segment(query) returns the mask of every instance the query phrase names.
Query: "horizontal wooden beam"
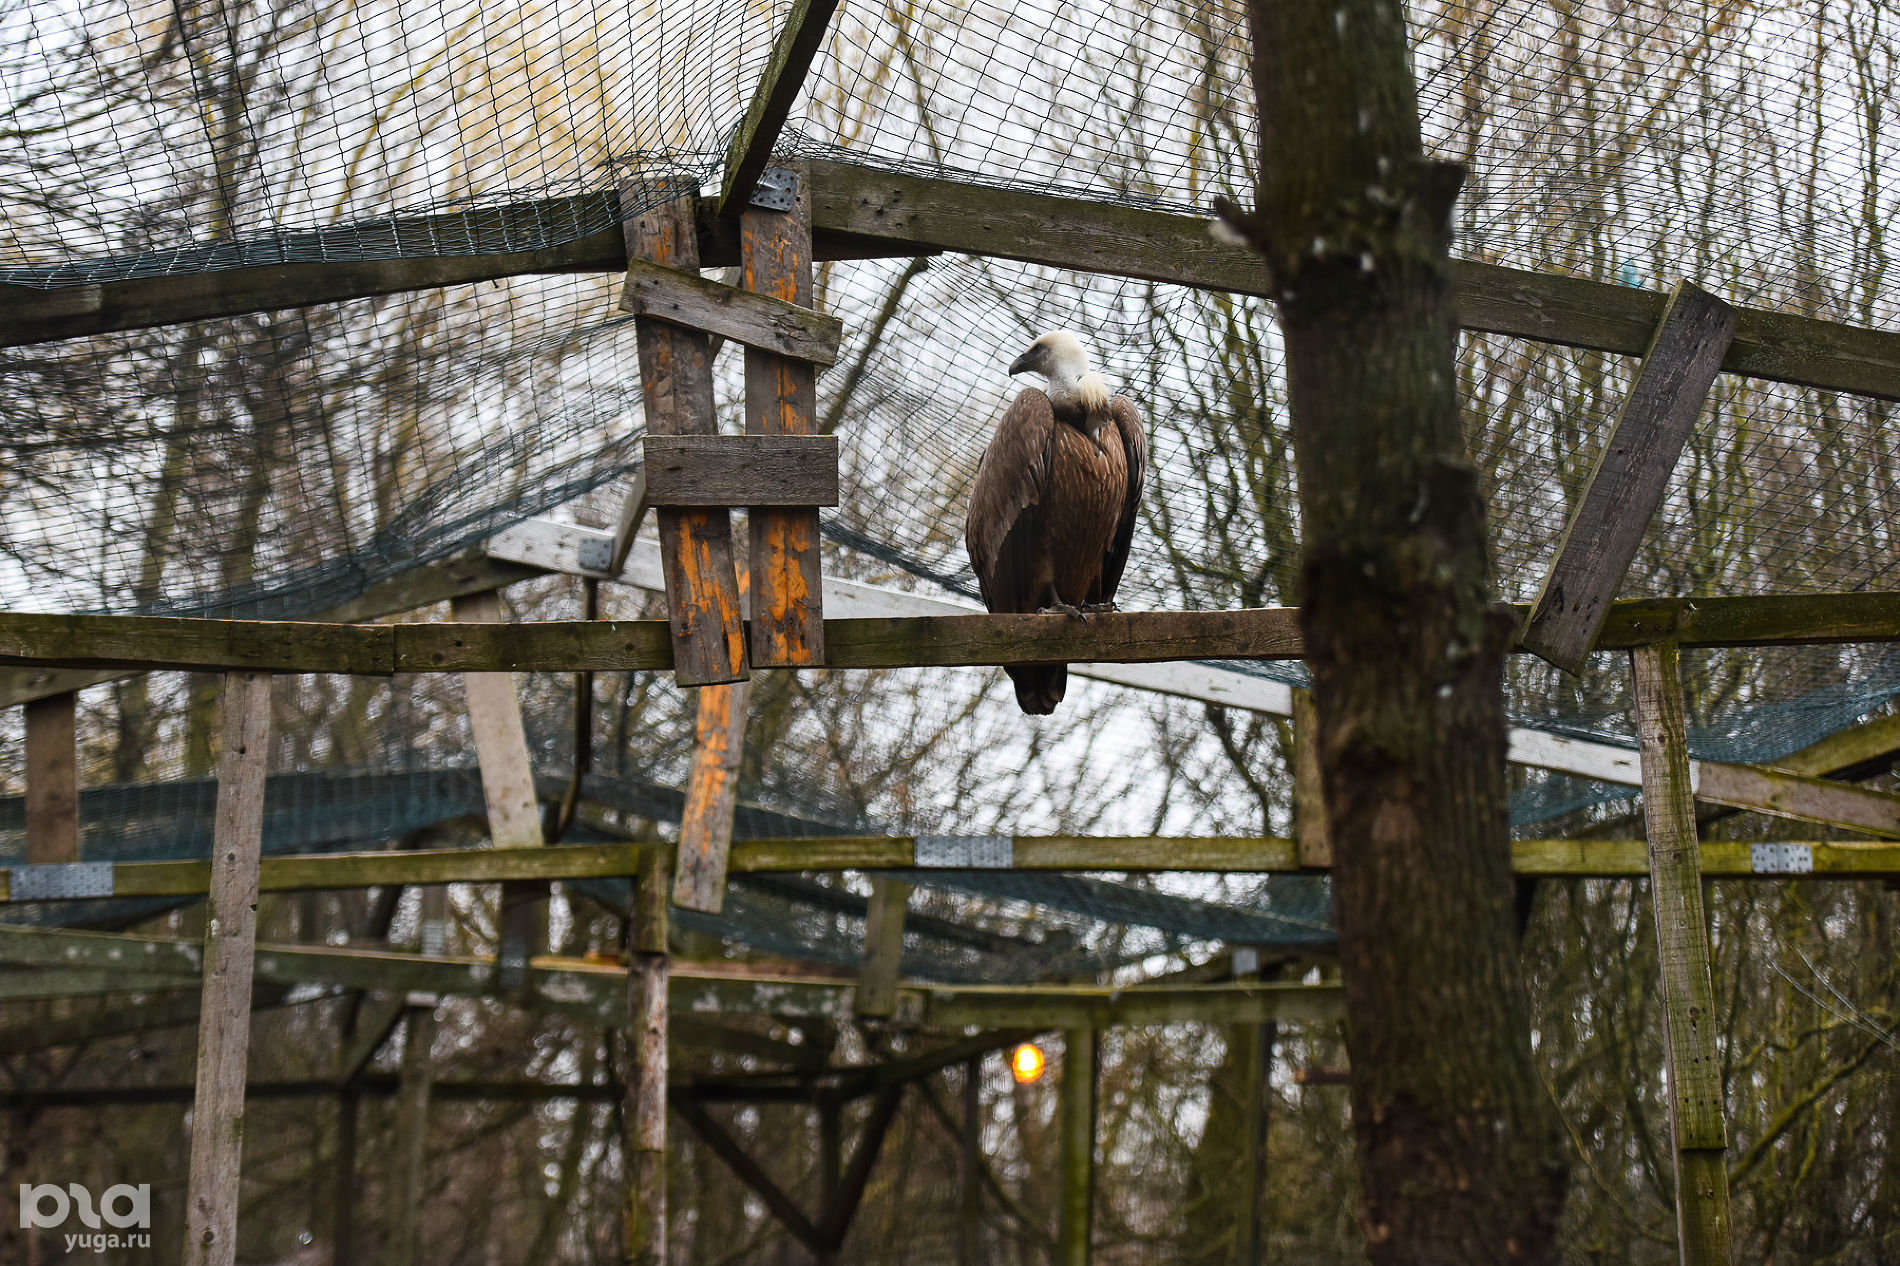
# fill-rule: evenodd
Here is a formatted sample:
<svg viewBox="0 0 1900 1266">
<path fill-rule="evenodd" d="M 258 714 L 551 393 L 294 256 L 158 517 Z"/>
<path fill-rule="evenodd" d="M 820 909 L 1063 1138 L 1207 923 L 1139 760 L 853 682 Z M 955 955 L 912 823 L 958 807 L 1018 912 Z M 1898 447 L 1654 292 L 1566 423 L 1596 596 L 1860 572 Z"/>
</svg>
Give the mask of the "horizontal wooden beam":
<svg viewBox="0 0 1900 1266">
<path fill-rule="evenodd" d="M 939 178 L 902 175 L 841 163 L 813 162 L 813 226 L 884 241 L 893 247 L 935 248 L 1263 297 L 1271 293 L 1263 260 L 1254 250 L 1212 238 L 1207 219 L 1059 196 L 1012 192 Z M 1641 356 L 1662 317 L 1668 296 L 1662 292 L 1456 259 L 1451 266 L 1462 328 Z M 1900 333 L 1855 327 L 1763 310 L 1738 309 L 1734 338 L 1720 365 L 1725 371 L 1777 381 L 1900 400 Z"/>
<path fill-rule="evenodd" d="M 1236 982 L 1227 984 L 1144 986 L 1067 986 L 1060 988 L 1009 985 L 940 987 L 927 990 L 923 1020 L 934 1027 L 951 1029 L 963 1026 L 1086 1029 L 1193 1022 L 1224 1024 L 1254 1024 L 1270 1022 L 1328 1022 L 1343 1017 L 1343 993 L 1337 984 L 1304 985 L 1273 982 Z"/>
<path fill-rule="evenodd" d="M 372 625 L 127 616 L 0 613 L 0 665 L 369 674 L 486 671 L 607 671 L 672 668 L 672 651 L 664 621 L 554 621 L 512 624 L 451 623 Z M 1297 608 L 1262 608 L 1233 611 L 1099 613 L 1083 618 L 1058 614 L 974 614 L 827 620 L 825 668 L 941 667 L 1063 662 L 1134 663 L 1203 659 L 1291 660 L 1304 656 Z M 1900 642 L 1900 592 L 1826 595 L 1633 600 L 1616 603 L 1597 648 L 1621 649 L 1673 638 L 1686 648 Z M 1521 621 L 1522 605 L 1499 608 Z"/>
<path fill-rule="evenodd" d="M 702 278 L 696 274 L 639 259 L 629 259 L 619 307 L 630 314 L 655 318 L 725 338 L 747 346 L 825 366 L 835 364 L 844 332 L 840 319 L 768 295 L 756 293 Z"/>
<path fill-rule="evenodd" d="M 810 507 L 839 505 L 839 449 L 836 435 L 772 434 L 722 435 L 649 435 L 642 441 L 647 502 L 653 506 L 726 507 Z"/>
</svg>

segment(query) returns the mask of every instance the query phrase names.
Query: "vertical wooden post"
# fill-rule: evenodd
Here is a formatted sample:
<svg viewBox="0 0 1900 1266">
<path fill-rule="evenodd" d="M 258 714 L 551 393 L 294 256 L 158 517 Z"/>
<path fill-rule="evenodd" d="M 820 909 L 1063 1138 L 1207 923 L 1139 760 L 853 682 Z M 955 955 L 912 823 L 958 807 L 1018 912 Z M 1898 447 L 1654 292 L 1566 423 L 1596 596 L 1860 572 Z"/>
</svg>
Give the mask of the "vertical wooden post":
<svg viewBox="0 0 1900 1266">
<path fill-rule="evenodd" d="M 1235 1266 L 1258 1266 L 1264 1260 L 1262 1230 L 1262 1204 L 1266 1189 L 1271 1101 L 1270 1082 L 1273 1044 L 1277 1039 L 1277 1024 L 1270 1020 L 1248 1028 L 1243 1109 L 1246 1114 L 1242 1139 L 1241 1207 L 1237 1212 L 1237 1231 L 1234 1256 Z M 1261 971 L 1262 979 L 1278 977 L 1278 967 Z"/>
<path fill-rule="evenodd" d="M 843 1104 L 838 1098 L 821 1091 L 814 1100 L 818 1131 L 817 1161 L 818 1175 L 818 1223 L 821 1228 L 831 1227 L 838 1209 L 843 1163 L 842 1116 Z M 815 1266 L 835 1266 L 838 1261 L 837 1245 L 828 1243 L 814 1254 Z"/>
<path fill-rule="evenodd" d="M 437 1028 L 435 996 L 426 994 L 411 994 L 406 1011 L 406 1032 L 403 1059 L 397 1093 L 397 1154 L 391 1191 L 390 1232 L 382 1266 L 415 1266 L 419 1259 L 419 1232 L 427 1153 L 427 1119 L 432 1087 L 432 1050 Z"/>
<path fill-rule="evenodd" d="M 750 682 L 700 687 L 697 691 L 694 753 L 689 775 L 672 900 L 682 907 L 712 913 L 722 910 L 749 704 Z"/>
<path fill-rule="evenodd" d="M 191 1140 L 185 1239 L 181 1259 L 185 1266 L 233 1266 L 235 1258 L 243 1118 L 261 847 L 261 831 L 271 715 L 271 676 L 263 673 L 227 673 L 223 693 L 223 750 L 219 762 L 210 887 L 207 900 L 202 999 Z"/>
<path fill-rule="evenodd" d="M 337 1147 L 333 1178 L 332 1266 L 353 1266 L 357 1114 L 357 1092 L 345 1089 L 337 1098 Z"/>
<path fill-rule="evenodd" d="M 889 1017 L 895 1010 L 901 964 L 906 908 L 913 886 L 896 880 L 877 878 L 872 880 L 872 892 L 867 916 L 859 981 L 855 997 L 855 1008 L 858 1015 L 866 1018 Z"/>
<path fill-rule="evenodd" d="M 1683 1266 L 1727 1266 L 1730 1260 L 1730 1207 L 1725 1155 L 1726 1141 L 1707 930 L 1703 908 L 1694 795 L 1687 744 L 1678 647 L 1671 642 L 1632 649 L 1631 657 L 1655 918 L 1657 927 L 1666 1036 L 1666 1067 L 1675 1158 L 1679 1247 Z"/>
<path fill-rule="evenodd" d="M 746 679 L 748 670 L 728 510 L 657 508 L 670 621 L 674 640 L 675 676 L 681 685 L 705 685 Z M 648 432 L 655 435 L 715 434 L 716 429 L 708 335 L 644 316 L 635 321 Z M 624 225 L 628 256 L 691 272 L 697 268 L 696 195 L 687 195 L 634 217 Z"/>
<path fill-rule="evenodd" d="M 1298 860 L 1303 867 L 1331 868 L 1332 852 L 1323 797 L 1320 760 L 1317 745 L 1317 718 L 1312 691 L 1295 687 L 1292 691 L 1294 750 L 1294 823 Z"/>
<path fill-rule="evenodd" d="M 492 840 L 495 847 L 540 847 L 544 841 L 531 759 L 516 685 L 510 672 L 463 673 L 463 681 Z M 502 884 L 498 959 L 503 987 L 520 988 L 525 982 L 528 957 L 544 947 L 546 884 L 518 881 Z M 454 597 L 450 608 L 456 621 L 497 624 L 505 620 L 498 590 Z"/>
<path fill-rule="evenodd" d="M 958 1266 L 982 1266 L 981 1237 L 980 1168 L 982 1162 L 981 1143 L 981 1055 L 967 1060 L 964 1073 L 962 1131 L 962 1145 L 959 1157 L 959 1235 Z"/>
<path fill-rule="evenodd" d="M 76 693 L 69 692 L 30 701 L 25 706 L 26 770 L 26 861 L 31 864 L 67 863 L 79 860 L 79 834 L 76 744 Z"/>
<path fill-rule="evenodd" d="M 818 510 L 813 508 L 787 510 L 754 508 L 749 513 L 750 564 L 750 656 L 753 666 L 822 666 L 824 651 Z M 813 303 L 810 186 L 809 170 L 799 167 L 794 205 L 786 212 L 748 206 L 740 216 L 741 280 L 742 287 L 809 308 Z M 745 429 L 752 434 L 809 434 L 816 416 L 815 367 L 811 363 L 748 347 L 745 352 Z"/>
<path fill-rule="evenodd" d="M 644 850 L 633 894 L 629 923 L 629 1023 L 626 1046 L 628 1060 L 625 1150 L 628 1184 L 624 1239 L 625 1259 L 633 1266 L 667 1266 L 666 1118 L 667 1106 L 667 995 L 669 964 L 667 953 L 668 891 L 665 860 L 658 850 Z"/>
<path fill-rule="evenodd" d="M 1055 1266 L 1087 1266 L 1091 1259 L 1096 1097 L 1096 1066 L 1097 1036 L 1091 1029 L 1065 1031 L 1060 1086 L 1060 1185 Z"/>
</svg>

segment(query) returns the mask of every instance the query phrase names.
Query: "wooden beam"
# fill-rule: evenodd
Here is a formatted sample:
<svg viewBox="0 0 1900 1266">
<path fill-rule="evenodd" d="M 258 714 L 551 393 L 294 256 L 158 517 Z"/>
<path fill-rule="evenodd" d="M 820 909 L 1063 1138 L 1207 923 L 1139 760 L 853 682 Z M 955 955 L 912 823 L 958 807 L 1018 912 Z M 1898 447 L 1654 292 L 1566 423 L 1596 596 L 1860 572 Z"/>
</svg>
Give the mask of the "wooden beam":
<svg viewBox="0 0 1900 1266">
<path fill-rule="evenodd" d="M 695 742 L 690 770 L 672 893 L 673 904 L 714 914 L 722 910 L 749 708 L 750 682 L 701 687 L 696 693 Z"/>
<path fill-rule="evenodd" d="M 887 1018 L 896 1008 L 898 980 L 901 966 L 906 906 L 912 891 L 912 885 L 896 880 L 874 877 L 863 942 L 863 954 L 856 997 L 856 1008 L 860 1017 Z"/>
<path fill-rule="evenodd" d="M 825 1253 L 825 1240 L 819 1229 L 730 1134 L 717 1124 L 700 1104 L 692 1098 L 682 1096 L 674 1099 L 673 1108 L 693 1131 L 759 1198 L 769 1212 L 814 1255 Z"/>
<path fill-rule="evenodd" d="M 1764 766 L 1699 761 L 1692 768 L 1694 797 L 1699 801 L 1872 834 L 1900 840 L 1900 795 L 1827 779 L 1801 776 Z"/>
<path fill-rule="evenodd" d="M 624 1253 L 629 1266 L 667 1266 L 667 1215 L 666 1132 L 670 972 L 668 942 L 667 877 L 664 858 L 651 853 L 641 859 L 628 923 L 627 1026 L 625 1041 L 628 1063 L 625 1110 L 627 1185 L 624 1221 Z"/>
<path fill-rule="evenodd" d="M 838 444 L 836 436 L 762 435 L 650 436 L 644 443 L 647 502 L 655 507 L 810 507 L 839 505 Z M 812 509 L 811 543 L 817 541 L 816 510 Z M 754 610 L 770 610 L 755 603 Z"/>
<path fill-rule="evenodd" d="M 663 553 L 675 675 L 681 686 L 719 684 L 748 676 L 729 514 L 724 509 L 657 509 Z M 706 334 L 639 317 L 636 332 L 648 436 L 716 434 L 710 354 Z M 630 219 L 625 225 L 628 260 L 643 260 L 683 270 L 695 269 L 699 262 L 694 223 L 696 196 L 689 194 Z"/>
<path fill-rule="evenodd" d="M 181 1259 L 188 1266 L 233 1266 L 236 1250 L 239 1185 L 264 793 L 271 723 L 271 678 L 265 674 L 240 672 L 227 675 L 224 688 L 222 738 L 203 961 L 203 988 L 191 1136 L 185 1235 Z"/>
<path fill-rule="evenodd" d="M 808 305 L 721 284 L 687 272 L 638 259 L 629 259 L 619 308 L 636 316 L 649 317 L 812 365 L 828 366 L 836 362 L 843 332 L 841 320 L 812 310 Z"/>
<path fill-rule="evenodd" d="M 25 708 L 26 786 L 25 790 L 26 860 L 37 865 L 76 862 L 80 857 L 78 780 L 77 765 L 76 692 L 68 692 L 32 701 Z"/>
<path fill-rule="evenodd" d="M 750 654 L 754 665 L 781 667 L 815 666 L 825 661 L 823 592 L 818 507 L 837 503 L 833 501 L 809 500 L 796 509 L 755 509 L 748 515 L 750 572 Z M 780 210 L 746 206 L 739 218 L 743 283 L 749 288 L 807 307 L 814 302 L 809 170 L 801 165 L 793 170 L 797 185 L 790 207 Z M 745 359 L 745 429 L 749 435 L 812 443 L 837 437 L 810 435 L 816 421 L 815 371 L 810 364 L 748 348 Z M 837 468 L 835 450 L 827 473 L 835 484 Z"/>
<path fill-rule="evenodd" d="M 1092 1222 L 1094 1190 L 1097 1038 L 1093 1027 L 1065 1031 L 1059 1089 L 1059 1117 L 1060 1141 L 1058 1215 L 1055 1266 L 1087 1266 L 1092 1257 Z"/>
<path fill-rule="evenodd" d="M 823 42 L 838 0 L 794 0 L 764 71 L 726 153 L 717 213 L 722 219 L 738 215 L 749 203 L 770 160 L 773 149 Z"/>
<path fill-rule="evenodd" d="M 1051 195 L 1005 191 L 938 178 L 902 175 L 841 163 L 813 162 L 813 227 L 882 242 L 891 250 L 931 248 L 1009 258 L 1053 267 L 1117 275 L 1217 291 L 1268 296 L 1270 292 L 1264 261 L 1255 250 L 1212 238 L 1207 219 Z M 1662 292 L 1455 259 L 1451 264 L 1462 328 L 1633 355 L 1645 351 L 1668 300 Z M 1752 377 L 1900 400 L 1900 334 L 1767 311 L 1740 309 L 1733 341 L 1722 361 L 1722 370 Z"/>
<path fill-rule="evenodd" d="M 339 1046 L 335 1080 L 341 1088 L 359 1077 L 404 1017 L 408 1004 L 407 995 L 390 995 L 370 1000 L 369 1005 L 356 1012 L 354 1031 L 345 1035 L 345 1042 Z"/>
<path fill-rule="evenodd" d="M 429 994 L 410 995 L 405 1012 L 406 1033 L 396 1108 L 396 1153 L 390 1189 L 389 1232 L 383 1259 L 384 1266 L 413 1266 L 425 1258 L 419 1253 L 422 1206 L 427 1160 L 427 1118 L 433 1078 L 432 1049 L 436 1031 L 435 999 Z"/>
<path fill-rule="evenodd" d="M 1580 673 L 1648 527 L 1659 506 L 1735 331 L 1735 309 L 1684 280 L 1673 289 L 1630 391 L 1599 450 L 1593 472 L 1570 517 L 1519 643 L 1567 673 Z"/>
<path fill-rule="evenodd" d="M 333 1216 L 331 1266 L 353 1266 L 354 1258 L 356 1182 L 357 1091 L 349 1088 L 336 1096 L 337 1141 L 332 1178 Z"/>
<path fill-rule="evenodd" d="M 852 1220 L 860 1204 L 875 1162 L 902 1100 L 905 1082 L 897 1081 L 880 1088 L 870 1112 L 861 1128 L 857 1144 L 848 1165 L 836 1184 L 832 1199 L 825 1201 L 819 1230 L 828 1253 L 835 1255 L 842 1248 Z"/>
<path fill-rule="evenodd" d="M 1310 867 L 1331 867 L 1332 852 L 1325 811 L 1319 752 L 1316 745 L 1317 719 L 1311 690 L 1299 689 L 1292 694 L 1294 801 L 1294 824 L 1300 864 Z"/>
<path fill-rule="evenodd" d="M 1730 1260 L 1730 1219 L 1721 1067 L 1705 917 L 1677 647 L 1666 643 L 1630 653 L 1644 781 L 1643 802 L 1648 831 L 1653 909 L 1658 937 L 1666 1037 L 1665 1058 L 1675 1163 L 1678 1239 L 1683 1266 L 1725 1266 Z"/>
<path fill-rule="evenodd" d="M 924 991 L 924 1021 L 934 1027 L 951 1029 L 967 1026 L 986 1028 L 1080 1029 L 1187 1022 L 1242 1024 L 1267 1022 L 1331 1022 L 1343 1014 L 1339 988 L 1333 985 L 1242 983 L 1207 985 L 1137 986 L 936 986 Z"/>
<path fill-rule="evenodd" d="M 982 1057 L 976 1056 L 968 1060 L 964 1068 L 962 1084 L 962 1115 L 959 1124 L 959 1182 L 957 1266 L 983 1266 L 982 1243 L 982 1217 L 980 1175 L 983 1166 L 981 1084 Z"/>
</svg>

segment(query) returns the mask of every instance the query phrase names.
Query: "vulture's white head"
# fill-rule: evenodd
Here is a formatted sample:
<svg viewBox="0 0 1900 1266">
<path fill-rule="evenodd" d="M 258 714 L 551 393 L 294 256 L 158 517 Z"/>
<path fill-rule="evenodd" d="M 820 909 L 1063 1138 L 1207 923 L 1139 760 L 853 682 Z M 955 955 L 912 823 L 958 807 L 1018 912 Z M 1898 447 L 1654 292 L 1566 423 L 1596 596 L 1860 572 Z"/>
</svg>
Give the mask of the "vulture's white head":
<svg viewBox="0 0 1900 1266">
<path fill-rule="evenodd" d="M 1101 375 L 1090 371 L 1087 353 L 1079 338 L 1069 330 L 1058 330 L 1041 336 L 1009 366 L 1009 373 L 1035 372 L 1045 377 L 1051 402 L 1059 408 L 1081 405 L 1091 421 L 1091 432 L 1106 422 L 1109 393 L 1107 382 Z"/>
</svg>

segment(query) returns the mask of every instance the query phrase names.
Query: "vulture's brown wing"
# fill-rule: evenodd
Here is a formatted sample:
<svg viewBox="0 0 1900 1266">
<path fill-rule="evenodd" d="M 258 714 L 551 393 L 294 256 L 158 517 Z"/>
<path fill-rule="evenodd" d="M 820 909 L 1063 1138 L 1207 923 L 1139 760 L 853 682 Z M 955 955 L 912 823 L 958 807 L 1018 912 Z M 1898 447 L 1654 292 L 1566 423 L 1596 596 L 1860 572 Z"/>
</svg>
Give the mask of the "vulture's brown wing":
<svg viewBox="0 0 1900 1266">
<path fill-rule="evenodd" d="M 1088 599 L 1091 603 L 1113 601 L 1128 558 L 1144 485 L 1147 463 L 1146 441 L 1139 412 L 1128 397 L 1117 395 L 1110 402 L 1111 419 L 1121 437 L 1126 457 L 1127 475 L 1126 494 L 1120 518 L 1107 553 L 1095 593 Z"/>
<path fill-rule="evenodd" d="M 980 463 L 972 489 L 966 525 L 966 545 L 986 606 L 993 611 L 1035 610 L 1033 550 L 1037 511 L 1048 479 L 1051 440 L 1056 422 L 1051 404 L 1042 390 L 1024 389 L 1008 407 Z"/>
</svg>

